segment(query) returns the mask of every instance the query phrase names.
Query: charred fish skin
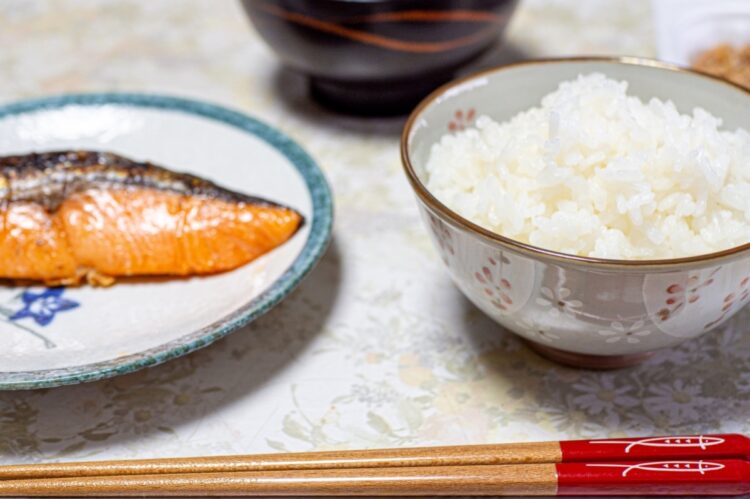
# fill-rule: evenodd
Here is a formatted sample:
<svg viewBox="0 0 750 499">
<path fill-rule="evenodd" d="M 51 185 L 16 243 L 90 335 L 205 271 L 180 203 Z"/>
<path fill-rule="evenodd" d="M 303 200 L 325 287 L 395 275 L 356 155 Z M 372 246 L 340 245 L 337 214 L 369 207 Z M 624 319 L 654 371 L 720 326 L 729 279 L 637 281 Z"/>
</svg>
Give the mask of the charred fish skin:
<svg viewBox="0 0 750 499">
<path fill-rule="evenodd" d="M 265 199 L 236 192 L 223 188 L 207 180 L 185 173 L 177 173 L 147 162 L 137 162 L 113 153 L 81 150 L 77 151 L 57 151 L 0 157 L 0 209 L 12 202 L 29 202 L 42 205 L 50 212 L 54 212 L 69 196 L 91 189 L 145 188 L 171 192 L 188 196 L 197 196 L 233 202 L 288 209 L 297 212 L 291 208 Z"/>
<path fill-rule="evenodd" d="M 85 281 L 97 286 L 110 285 L 118 278 L 140 276 L 201 276 L 235 270 L 285 243 L 302 227 L 305 218 L 296 210 L 267 200 L 230 191 L 202 178 L 174 172 L 147 162 L 133 161 L 115 154 L 89 151 L 63 151 L 0 157 L 0 279 L 43 282 L 47 285 L 77 285 Z"/>
</svg>

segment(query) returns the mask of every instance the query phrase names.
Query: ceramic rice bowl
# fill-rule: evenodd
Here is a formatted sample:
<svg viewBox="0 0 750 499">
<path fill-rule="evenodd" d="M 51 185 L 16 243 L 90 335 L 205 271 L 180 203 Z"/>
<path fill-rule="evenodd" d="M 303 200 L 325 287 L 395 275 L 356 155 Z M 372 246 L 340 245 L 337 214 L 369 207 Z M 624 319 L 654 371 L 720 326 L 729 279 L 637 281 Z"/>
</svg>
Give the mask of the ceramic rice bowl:
<svg viewBox="0 0 750 499">
<path fill-rule="evenodd" d="M 628 92 L 646 101 L 652 97 L 673 101 L 681 113 L 689 113 L 698 105 L 724 121 L 724 129 L 750 128 L 750 94 L 741 88 L 712 77 L 649 60 L 629 58 L 535 61 L 491 69 L 443 86 L 425 99 L 412 114 L 402 135 L 402 158 L 407 176 L 415 192 L 424 224 L 452 279 L 467 298 L 499 324 L 527 340 L 538 352 L 556 360 L 584 367 L 609 368 L 635 364 L 655 351 L 707 333 L 734 315 L 750 299 L 750 244 L 711 254 L 668 260 L 611 260 L 573 256 L 528 245 L 485 230 L 449 209 L 428 191 L 424 183 L 424 169 L 432 146 L 444 134 L 470 125 L 478 115 L 488 115 L 499 123 L 539 103 L 543 96 L 556 89 L 559 83 L 593 71 L 629 83 Z"/>
</svg>

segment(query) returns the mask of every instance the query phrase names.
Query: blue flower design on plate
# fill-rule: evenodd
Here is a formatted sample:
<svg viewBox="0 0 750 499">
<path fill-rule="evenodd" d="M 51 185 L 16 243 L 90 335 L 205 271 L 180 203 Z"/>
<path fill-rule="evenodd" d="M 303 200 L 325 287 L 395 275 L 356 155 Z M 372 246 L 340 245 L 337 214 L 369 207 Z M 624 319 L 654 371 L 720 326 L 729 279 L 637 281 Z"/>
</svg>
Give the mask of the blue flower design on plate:
<svg viewBox="0 0 750 499">
<path fill-rule="evenodd" d="M 40 293 L 37 293 L 27 290 L 22 293 L 21 298 L 24 304 L 23 308 L 15 312 L 9 319 L 15 321 L 26 318 L 32 318 L 39 326 L 46 326 L 50 324 L 58 313 L 79 307 L 79 303 L 63 297 L 64 288 L 58 287 L 46 289 Z"/>
<path fill-rule="evenodd" d="M 55 288 L 48 288 L 40 292 L 36 292 L 26 289 L 20 292 L 8 303 L 0 306 L 0 322 L 4 322 L 37 338 L 42 342 L 47 349 L 56 348 L 56 344 L 39 331 L 20 322 L 24 319 L 32 319 L 38 326 L 45 327 L 50 324 L 58 313 L 78 308 L 81 304 L 63 296 L 65 288 L 57 287 Z"/>
</svg>

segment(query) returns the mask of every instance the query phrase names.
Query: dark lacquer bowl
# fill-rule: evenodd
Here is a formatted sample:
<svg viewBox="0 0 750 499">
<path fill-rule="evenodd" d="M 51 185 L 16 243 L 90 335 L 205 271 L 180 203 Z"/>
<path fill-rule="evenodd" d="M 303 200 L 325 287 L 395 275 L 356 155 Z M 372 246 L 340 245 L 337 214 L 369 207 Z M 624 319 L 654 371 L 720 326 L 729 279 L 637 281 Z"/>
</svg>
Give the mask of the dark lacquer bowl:
<svg viewBox="0 0 750 499">
<path fill-rule="evenodd" d="M 288 66 L 310 76 L 312 94 L 318 101 L 341 110 L 356 113 L 390 114 L 409 111 L 414 104 L 437 86 L 452 78 L 456 70 L 478 56 L 495 42 L 507 24 L 517 0 L 243 0 L 244 7 L 259 33 Z"/>
</svg>

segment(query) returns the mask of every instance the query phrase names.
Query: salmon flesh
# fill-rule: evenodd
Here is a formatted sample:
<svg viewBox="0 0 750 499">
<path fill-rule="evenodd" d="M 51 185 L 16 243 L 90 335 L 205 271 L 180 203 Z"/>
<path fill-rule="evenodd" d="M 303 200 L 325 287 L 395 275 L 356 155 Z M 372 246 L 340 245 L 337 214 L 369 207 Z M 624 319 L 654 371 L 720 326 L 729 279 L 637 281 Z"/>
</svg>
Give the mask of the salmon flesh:
<svg viewBox="0 0 750 499">
<path fill-rule="evenodd" d="M 273 202 L 224 189 L 205 179 L 175 172 L 147 163 L 136 162 L 112 153 L 82 151 L 65 151 L 0 157 L 0 278 L 43 282 L 49 285 L 73 285 L 86 281 L 95 284 L 110 285 L 117 276 L 186 276 L 219 273 L 240 267 L 284 243 L 303 225 L 304 219 L 297 211 Z"/>
</svg>

